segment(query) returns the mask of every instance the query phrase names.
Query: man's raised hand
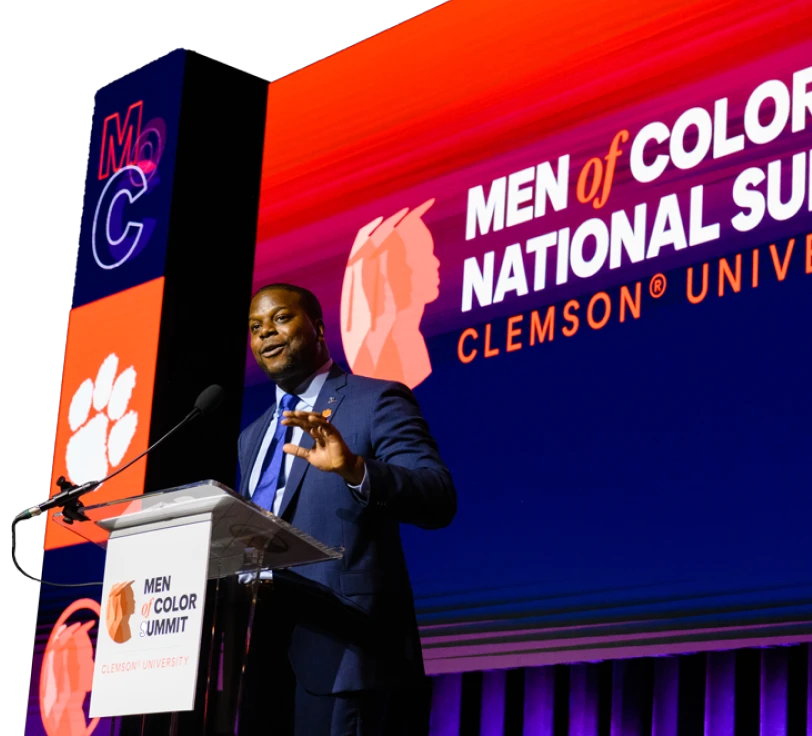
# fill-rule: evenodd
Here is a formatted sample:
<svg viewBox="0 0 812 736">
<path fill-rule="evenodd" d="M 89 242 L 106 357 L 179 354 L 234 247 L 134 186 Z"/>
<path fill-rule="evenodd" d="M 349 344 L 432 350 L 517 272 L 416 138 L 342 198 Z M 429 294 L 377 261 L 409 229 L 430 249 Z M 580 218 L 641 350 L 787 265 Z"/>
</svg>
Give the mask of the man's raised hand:
<svg viewBox="0 0 812 736">
<path fill-rule="evenodd" d="M 283 452 L 302 458 L 321 471 L 338 473 L 349 485 L 360 485 L 364 477 L 364 463 L 362 458 L 351 451 L 344 441 L 339 431 L 324 417 L 317 413 L 301 411 L 284 411 L 281 423 L 286 426 L 299 427 L 313 438 L 313 447 L 309 449 L 290 443 L 283 445 Z"/>
</svg>

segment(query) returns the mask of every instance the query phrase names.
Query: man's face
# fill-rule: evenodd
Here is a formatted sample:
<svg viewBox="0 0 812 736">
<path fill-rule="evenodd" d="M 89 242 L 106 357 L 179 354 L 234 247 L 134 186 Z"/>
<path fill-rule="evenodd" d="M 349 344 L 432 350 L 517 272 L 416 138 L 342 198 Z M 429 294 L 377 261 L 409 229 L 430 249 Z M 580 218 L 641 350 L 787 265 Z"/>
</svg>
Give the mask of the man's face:
<svg viewBox="0 0 812 736">
<path fill-rule="evenodd" d="M 252 352 L 258 364 L 273 381 L 289 383 L 305 379 L 319 368 L 324 359 L 323 323 L 319 321 L 314 324 L 301 306 L 298 293 L 280 289 L 272 289 L 258 293 L 251 302 L 249 314 L 249 328 Z"/>
</svg>

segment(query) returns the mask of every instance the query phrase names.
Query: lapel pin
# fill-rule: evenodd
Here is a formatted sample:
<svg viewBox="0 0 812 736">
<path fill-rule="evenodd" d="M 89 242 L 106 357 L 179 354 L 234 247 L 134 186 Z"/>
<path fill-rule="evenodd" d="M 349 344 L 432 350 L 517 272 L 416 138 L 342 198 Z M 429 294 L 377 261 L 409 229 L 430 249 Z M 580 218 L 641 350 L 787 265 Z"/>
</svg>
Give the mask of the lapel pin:
<svg viewBox="0 0 812 736">
<path fill-rule="evenodd" d="M 332 414 L 332 410 L 328 408 L 327 408 L 322 411 L 322 416 L 325 418 L 329 418 Z"/>
<path fill-rule="evenodd" d="M 336 398 L 332 396 L 331 396 L 327 402 L 331 404 L 336 402 Z"/>
</svg>

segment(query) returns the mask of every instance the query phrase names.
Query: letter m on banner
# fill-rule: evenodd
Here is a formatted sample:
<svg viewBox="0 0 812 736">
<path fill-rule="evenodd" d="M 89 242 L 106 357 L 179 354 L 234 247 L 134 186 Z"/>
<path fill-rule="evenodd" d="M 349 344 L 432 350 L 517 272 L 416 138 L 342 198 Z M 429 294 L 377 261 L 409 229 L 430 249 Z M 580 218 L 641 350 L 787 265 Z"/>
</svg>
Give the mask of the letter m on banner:
<svg viewBox="0 0 812 736">
<path fill-rule="evenodd" d="M 103 122 L 101 148 L 98 179 L 103 180 L 124 166 L 136 163 L 137 153 L 137 144 L 141 131 L 143 104 L 143 100 L 133 103 L 128 109 L 123 124 L 118 112 L 106 117 Z"/>
</svg>

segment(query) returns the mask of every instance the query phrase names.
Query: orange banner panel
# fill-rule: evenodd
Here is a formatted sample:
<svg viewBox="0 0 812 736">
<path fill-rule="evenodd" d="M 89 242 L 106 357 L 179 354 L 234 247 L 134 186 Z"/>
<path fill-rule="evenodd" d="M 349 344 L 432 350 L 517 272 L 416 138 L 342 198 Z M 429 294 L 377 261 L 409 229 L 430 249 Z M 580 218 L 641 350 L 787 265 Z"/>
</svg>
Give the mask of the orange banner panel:
<svg viewBox="0 0 812 736">
<path fill-rule="evenodd" d="M 159 338 L 164 279 L 160 278 L 72 310 L 70 317 L 52 476 L 51 495 L 57 494 L 56 480 L 62 475 L 77 484 L 100 479 L 122 466 L 148 447 L 152 400 Z M 143 493 L 145 462 L 139 462 L 83 499 L 89 505 Z M 45 550 L 83 542 L 81 537 L 55 523 L 51 510 L 46 528 Z"/>
</svg>

